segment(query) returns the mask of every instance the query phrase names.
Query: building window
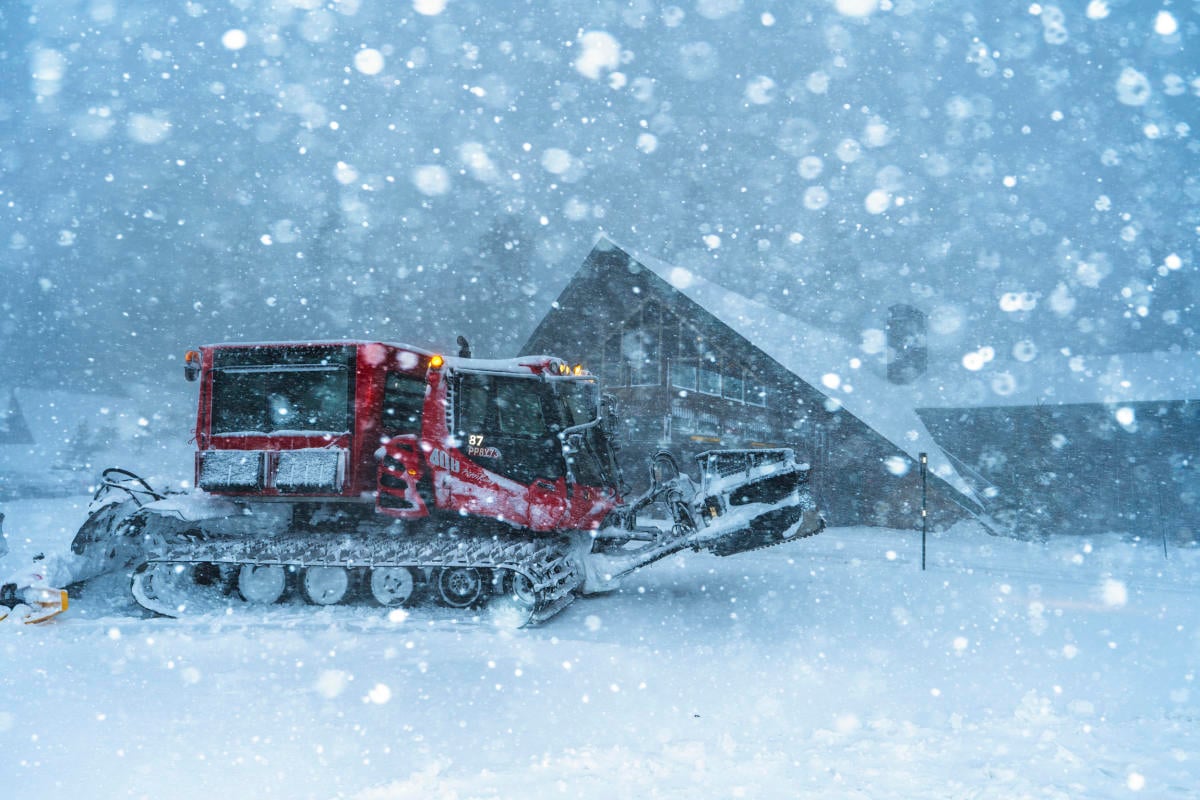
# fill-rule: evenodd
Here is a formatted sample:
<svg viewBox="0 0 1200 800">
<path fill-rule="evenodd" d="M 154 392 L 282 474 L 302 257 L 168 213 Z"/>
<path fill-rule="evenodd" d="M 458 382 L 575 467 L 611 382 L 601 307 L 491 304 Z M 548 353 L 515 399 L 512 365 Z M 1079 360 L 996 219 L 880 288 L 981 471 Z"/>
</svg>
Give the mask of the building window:
<svg viewBox="0 0 1200 800">
<path fill-rule="evenodd" d="M 390 436 L 420 433 L 422 413 L 426 388 L 425 381 L 420 378 L 397 372 L 389 371 L 386 376 L 385 390 L 382 414 L 382 425 L 385 435 Z"/>
<path fill-rule="evenodd" d="M 745 391 L 745 399 L 748 404 L 765 407 L 767 404 L 767 393 L 766 386 L 752 376 L 747 375 Z"/>
<path fill-rule="evenodd" d="M 678 336 L 675 355 L 681 359 L 695 358 L 698 354 L 698 345 L 699 335 L 685 322 L 681 321 L 679 325 Z"/>
<path fill-rule="evenodd" d="M 663 311 L 654 302 L 647 302 L 625 321 L 620 330 L 605 340 L 602 379 L 605 385 L 610 387 L 629 386 L 661 386 L 664 377 L 662 367 L 664 356 L 674 349 L 675 331 L 663 331 Z"/>
<path fill-rule="evenodd" d="M 683 389 L 694 391 L 697 387 L 697 365 L 695 359 L 672 359 L 670 363 L 670 377 L 672 386 Z"/>
<path fill-rule="evenodd" d="M 717 364 L 713 361 L 705 359 L 700 361 L 699 372 L 698 389 L 700 393 L 716 396 L 721 396 L 721 375 Z"/>
<path fill-rule="evenodd" d="M 626 342 L 634 345 L 634 349 L 625 355 L 631 366 L 631 384 L 641 386 L 661 385 L 662 379 L 661 371 L 663 335 L 662 328 L 662 311 L 656 302 L 648 301 L 640 308 L 640 326 L 636 315 L 630 322 L 637 326 L 635 342 L 631 343 L 627 335 Z"/>
<path fill-rule="evenodd" d="M 744 401 L 744 380 L 740 374 L 725 374 L 723 380 L 723 396 L 727 399 L 733 400 L 740 403 Z"/>
<path fill-rule="evenodd" d="M 606 339 L 603 354 L 602 381 L 605 387 L 621 387 L 626 385 L 624 363 L 621 353 L 622 335 L 618 332 Z"/>
<path fill-rule="evenodd" d="M 623 338 L 623 354 L 630 367 L 630 383 L 635 386 L 656 385 L 660 383 L 659 366 L 659 330 L 644 328 L 627 332 Z"/>
</svg>

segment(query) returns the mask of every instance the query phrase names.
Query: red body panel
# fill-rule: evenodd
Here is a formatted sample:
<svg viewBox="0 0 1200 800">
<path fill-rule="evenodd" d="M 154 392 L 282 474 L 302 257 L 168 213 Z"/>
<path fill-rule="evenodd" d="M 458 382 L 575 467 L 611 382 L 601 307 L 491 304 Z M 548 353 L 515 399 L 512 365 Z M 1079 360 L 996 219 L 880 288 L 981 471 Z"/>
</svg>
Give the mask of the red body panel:
<svg viewBox="0 0 1200 800">
<path fill-rule="evenodd" d="M 297 347 L 355 347 L 355 362 L 353 423 L 350 432 L 337 435 L 313 434 L 212 435 L 212 408 L 214 353 L 218 350 L 259 348 L 265 345 L 220 345 L 201 348 L 202 372 L 195 439 L 198 445 L 196 479 L 199 484 L 200 457 L 206 450 L 228 450 L 273 452 L 308 449 L 341 449 L 347 451 L 345 474 L 340 491 L 301 494 L 288 496 L 330 496 L 355 497 L 376 491 L 377 465 L 375 453 L 380 443 L 380 420 L 385 376 L 388 368 L 414 375 L 420 374 L 419 367 L 431 357 L 430 353 L 401 345 L 378 343 L 331 342 L 311 344 L 298 342 Z M 268 486 L 256 491 L 220 491 L 223 495 L 276 496 L 281 493 L 271 487 L 268 479 Z M 406 371 L 400 367 L 402 361 L 410 366 Z M 270 344 L 271 348 L 289 346 Z"/>
<path fill-rule="evenodd" d="M 471 360 L 455 359 L 453 367 L 441 363 L 432 353 L 405 345 L 370 342 L 326 342 L 260 345 L 220 345 L 201 348 L 201 379 L 196 430 L 197 451 L 196 480 L 200 486 L 202 461 L 209 451 L 239 451 L 263 455 L 263 485 L 248 489 L 208 488 L 215 493 L 244 497 L 333 498 L 373 497 L 379 513 L 404 520 L 428 517 L 434 509 L 494 519 L 534 531 L 595 530 L 619 500 L 615 487 L 587 487 L 570 484 L 566 479 L 534 479 L 528 486 L 483 468 L 473 461 L 449 428 L 447 376 L 452 369 L 472 370 Z M 300 433 L 212 435 L 214 354 L 222 350 L 259 347 L 286 348 L 355 348 L 353 387 L 354 395 L 351 431 L 337 435 Z M 276 487 L 280 458 L 285 451 L 344 451 L 344 470 L 338 490 L 283 493 Z M 426 388 L 419 435 L 383 436 L 382 418 L 386 381 L 389 370 L 424 380 Z M 534 360 L 506 363 L 508 369 L 535 375 L 558 362 Z M 484 365 L 494 370 L 496 361 Z"/>
</svg>

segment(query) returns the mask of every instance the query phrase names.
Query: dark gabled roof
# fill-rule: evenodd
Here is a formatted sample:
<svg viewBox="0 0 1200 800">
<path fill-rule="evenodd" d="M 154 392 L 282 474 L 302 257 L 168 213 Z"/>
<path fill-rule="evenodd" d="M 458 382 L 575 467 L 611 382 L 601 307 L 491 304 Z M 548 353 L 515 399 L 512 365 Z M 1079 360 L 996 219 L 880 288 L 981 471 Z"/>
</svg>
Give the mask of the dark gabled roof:
<svg viewBox="0 0 1200 800">
<path fill-rule="evenodd" d="M 669 284 L 658 272 L 602 236 L 556 301 L 553 311 L 541 320 L 522 348 L 521 353 L 549 351 L 572 357 L 595 351 L 597 341 L 620 329 L 623 318 L 612 313 L 613 309 L 622 308 L 652 297 L 669 313 L 688 322 L 712 345 L 720 349 L 753 348 L 753 344 L 719 320 L 692 299 Z M 575 321 L 574 325 L 564 325 L 564 318 Z"/>
</svg>

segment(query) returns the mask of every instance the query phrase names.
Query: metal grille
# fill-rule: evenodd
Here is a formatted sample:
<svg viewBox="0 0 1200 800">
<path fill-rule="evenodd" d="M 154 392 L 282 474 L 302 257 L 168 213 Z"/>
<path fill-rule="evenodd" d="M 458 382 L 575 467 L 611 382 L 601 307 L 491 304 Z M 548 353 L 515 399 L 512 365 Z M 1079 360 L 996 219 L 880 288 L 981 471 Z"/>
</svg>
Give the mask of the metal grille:
<svg viewBox="0 0 1200 800">
<path fill-rule="evenodd" d="M 343 449 L 302 449 L 291 451 L 282 451 L 278 453 L 275 475 L 275 486 L 280 492 L 293 493 L 321 491 L 340 491 L 343 480 Z"/>
<path fill-rule="evenodd" d="M 263 451 L 227 450 L 210 450 L 200 453 L 199 485 L 201 489 L 251 490 L 262 489 L 264 485 Z"/>
</svg>

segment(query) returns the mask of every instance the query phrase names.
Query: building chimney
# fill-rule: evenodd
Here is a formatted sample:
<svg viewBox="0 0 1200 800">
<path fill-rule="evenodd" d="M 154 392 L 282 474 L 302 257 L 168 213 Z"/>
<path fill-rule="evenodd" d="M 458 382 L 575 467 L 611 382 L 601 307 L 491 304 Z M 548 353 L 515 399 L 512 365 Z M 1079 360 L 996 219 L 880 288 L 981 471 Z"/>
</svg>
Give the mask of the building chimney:
<svg viewBox="0 0 1200 800">
<path fill-rule="evenodd" d="M 897 384 L 909 384 L 924 374 L 927 368 L 927 346 L 926 341 L 927 315 L 915 307 L 903 304 L 897 304 L 890 307 L 887 328 L 888 361 L 887 368 L 888 381 Z"/>
</svg>

